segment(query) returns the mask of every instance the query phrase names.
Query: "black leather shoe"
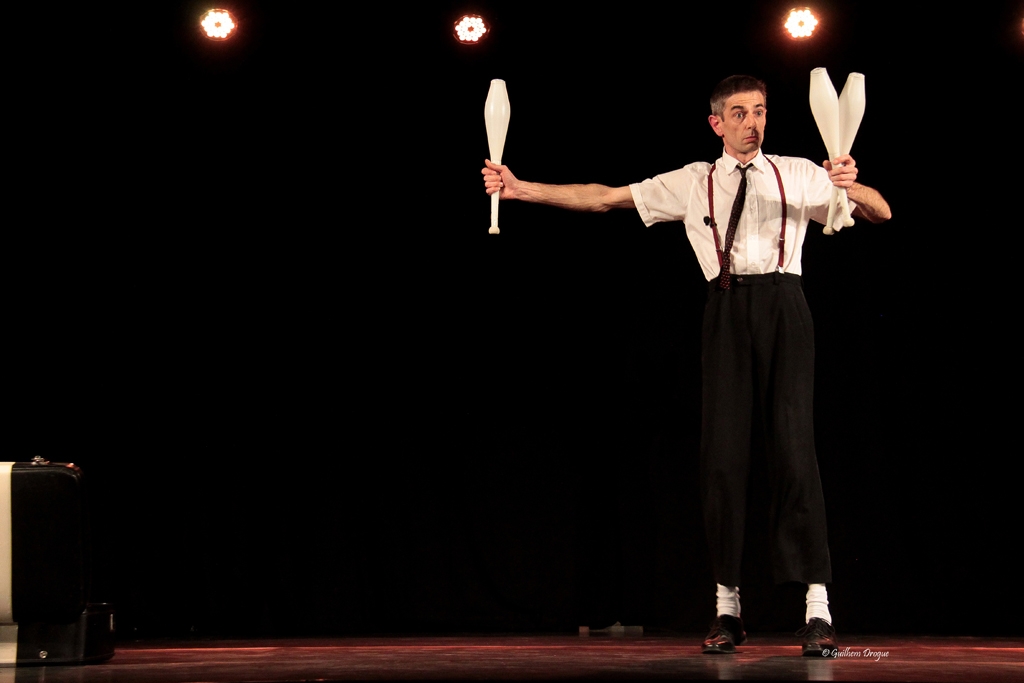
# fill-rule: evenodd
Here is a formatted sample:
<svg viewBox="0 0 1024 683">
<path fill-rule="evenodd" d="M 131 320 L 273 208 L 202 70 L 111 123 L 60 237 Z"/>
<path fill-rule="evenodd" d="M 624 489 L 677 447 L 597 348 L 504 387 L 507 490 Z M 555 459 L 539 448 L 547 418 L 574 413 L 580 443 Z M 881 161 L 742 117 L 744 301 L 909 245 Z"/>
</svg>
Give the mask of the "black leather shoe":
<svg viewBox="0 0 1024 683">
<path fill-rule="evenodd" d="M 712 622 L 710 632 L 703 642 L 702 651 L 708 654 L 731 654 L 736 652 L 736 646 L 746 641 L 746 635 L 740 618 L 727 615 L 719 615 Z"/>
<path fill-rule="evenodd" d="M 802 637 L 802 655 L 822 657 L 825 650 L 835 651 L 837 647 L 836 633 L 834 627 L 826 620 L 819 618 L 812 618 L 805 627 L 797 631 L 796 635 Z"/>
</svg>

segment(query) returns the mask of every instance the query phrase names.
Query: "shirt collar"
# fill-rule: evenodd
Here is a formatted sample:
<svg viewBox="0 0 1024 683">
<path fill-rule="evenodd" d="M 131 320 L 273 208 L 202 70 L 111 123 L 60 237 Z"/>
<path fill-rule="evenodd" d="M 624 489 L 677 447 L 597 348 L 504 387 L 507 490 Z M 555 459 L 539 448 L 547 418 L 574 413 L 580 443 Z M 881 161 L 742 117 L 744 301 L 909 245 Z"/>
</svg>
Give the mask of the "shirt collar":
<svg viewBox="0 0 1024 683">
<path fill-rule="evenodd" d="M 741 165 L 739 161 L 723 150 L 722 156 L 716 164 L 729 174 L 738 173 L 736 166 Z M 755 157 L 751 159 L 748 163 L 761 172 L 765 172 L 765 168 L 766 160 L 760 148 Z"/>
</svg>

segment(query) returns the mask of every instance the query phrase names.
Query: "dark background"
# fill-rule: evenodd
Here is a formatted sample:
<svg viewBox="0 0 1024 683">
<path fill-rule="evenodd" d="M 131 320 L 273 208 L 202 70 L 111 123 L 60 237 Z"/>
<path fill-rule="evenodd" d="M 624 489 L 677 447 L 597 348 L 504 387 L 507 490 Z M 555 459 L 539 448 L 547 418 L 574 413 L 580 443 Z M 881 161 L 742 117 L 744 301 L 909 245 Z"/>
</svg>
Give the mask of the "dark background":
<svg viewBox="0 0 1024 683">
<path fill-rule="evenodd" d="M 829 593 L 837 627 L 846 632 L 1019 633 L 1017 473 L 1014 385 L 1019 382 L 1009 289 L 1020 219 L 1016 196 L 997 193 L 1020 148 L 1021 5 L 991 4 L 962 13 L 896 11 L 891 3 L 818 3 L 824 22 L 814 41 L 796 44 L 780 35 L 780 2 L 646 6 L 519 2 L 492 6 L 457 3 L 342 8 L 339 3 L 228 2 L 242 25 L 236 39 L 216 44 L 198 36 L 195 24 L 205 5 L 185 2 L 65 10 L 12 56 L 9 206 L 6 228 L 7 459 L 73 461 L 86 471 L 94 536 L 94 598 L 115 603 L 122 638 L 472 631 L 555 631 L 619 620 L 679 631 L 703 631 L 715 608 L 696 486 L 700 409 L 699 326 L 705 285 L 680 224 L 644 228 L 635 212 L 585 215 L 508 202 L 501 206 L 502 235 L 488 237 L 489 205 L 479 178 L 487 143 L 481 114 L 491 78 L 506 80 L 512 112 L 503 161 L 529 181 L 625 184 L 719 155 L 721 144 L 706 124 L 708 93 L 726 75 L 751 72 L 769 85 L 766 152 L 821 159 L 826 156 L 806 100 L 810 69 L 825 65 L 840 90 L 849 71 L 865 72 L 868 107 L 853 150 L 864 181 L 887 196 L 895 217 L 880 227 L 861 222 L 831 238 L 812 225 L 804 247 L 805 289 L 817 324 L 817 445 L 828 510 L 834 581 Z M 764 487 L 753 487 L 743 597 L 747 630 L 791 630 L 802 623 L 803 588 L 773 585 L 767 570 Z M 483 13 L 495 27 L 485 44 L 465 48 L 452 39 L 452 24 L 465 12 Z"/>
</svg>

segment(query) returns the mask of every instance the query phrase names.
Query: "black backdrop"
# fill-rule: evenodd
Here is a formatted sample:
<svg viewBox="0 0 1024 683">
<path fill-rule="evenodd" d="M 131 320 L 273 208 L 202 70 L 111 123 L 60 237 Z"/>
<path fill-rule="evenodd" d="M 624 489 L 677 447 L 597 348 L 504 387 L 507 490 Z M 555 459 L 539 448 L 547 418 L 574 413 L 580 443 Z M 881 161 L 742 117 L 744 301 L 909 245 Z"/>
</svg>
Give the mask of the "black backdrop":
<svg viewBox="0 0 1024 683">
<path fill-rule="evenodd" d="M 702 631 L 714 608 L 695 481 L 699 420 L 699 325 L 704 281 L 679 225 L 645 228 L 631 211 L 589 216 L 506 202 L 499 237 L 487 236 L 489 203 L 478 176 L 487 148 L 481 113 L 490 78 L 505 78 L 513 110 L 504 159 L 522 179 L 623 185 L 720 153 L 720 143 L 705 124 L 710 88 L 729 73 L 749 72 L 769 82 L 768 152 L 822 159 L 825 154 L 807 104 L 808 71 L 825 65 L 840 88 L 850 70 L 866 73 L 868 108 L 854 150 L 864 181 L 885 193 L 896 217 L 883 226 L 858 225 L 830 238 L 813 229 L 803 249 L 806 291 L 817 325 L 817 444 L 828 509 L 835 582 L 830 591 L 836 623 L 846 631 L 1016 632 L 1012 550 L 1019 525 L 1010 385 L 1016 378 L 1009 288 L 1013 241 L 998 234 L 1021 221 L 983 182 L 1017 155 L 1022 8 L 1007 4 L 972 17 L 893 15 L 885 3 L 822 3 L 827 24 L 813 44 L 788 43 L 778 31 L 779 2 L 601 11 L 592 3 L 437 4 L 407 9 L 310 3 L 300 14 L 271 2 L 237 2 L 243 33 L 222 45 L 202 40 L 192 28 L 201 4 L 65 10 L 51 33 L 23 43 L 12 75 L 16 179 L 9 182 L 7 231 L 8 459 L 72 460 L 86 470 L 94 531 L 94 598 L 115 602 L 123 637 L 280 635 L 461 630 L 569 630 L 607 618 L 678 630 Z M 800 587 L 772 587 L 760 532 L 766 501 L 755 493 L 750 516 L 743 613 L 751 629 L 796 629 L 803 613 Z M 496 28 L 485 44 L 467 49 L 450 38 L 454 20 L 469 10 L 487 14 Z"/>
</svg>

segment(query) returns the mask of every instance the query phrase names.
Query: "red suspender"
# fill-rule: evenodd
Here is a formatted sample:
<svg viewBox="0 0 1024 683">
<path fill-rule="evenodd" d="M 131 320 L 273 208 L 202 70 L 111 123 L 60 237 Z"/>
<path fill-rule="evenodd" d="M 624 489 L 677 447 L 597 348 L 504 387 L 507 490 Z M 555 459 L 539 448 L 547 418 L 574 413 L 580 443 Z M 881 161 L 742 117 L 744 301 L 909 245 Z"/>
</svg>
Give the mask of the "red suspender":
<svg viewBox="0 0 1024 683">
<path fill-rule="evenodd" d="M 779 241 L 779 257 L 776 272 L 783 273 L 786 224 L 787 224 L 787 202 L 783 182 L 778 167 L 765 155 L 766 160 L 772 168 L 776 176 L 782 203 L 782 222 Z M 713 185 L 712 177 L 717 165 L 713 164 L 709 172 L 708 179 L 709 225 L 713 233 L 719 265 L 721 270 L 723 257 L 714 214 Z"/>
<path fill-rule="evenodd" d="M 784 256 L 785 235 L 787 220 L 787 204 L 785 192 L 780 172 L 776 165 L 767 157 L 765 158 L 773 169 L 776 176 L 780 193 L 782 205 L 782 222 L 779 241 L 779 257 L 776 272 L 783 273 Z"/>
<path fill-rule="evenodd" d="M 709 222 L 714 238 L 715 244 L 715 248 L 721 273 L 723 262 L 723 255 L 714 215 L 713 186 L 712 178 L 717 164 L 713 164 L 709 172 L 708 179 Z"/>
</svg>

